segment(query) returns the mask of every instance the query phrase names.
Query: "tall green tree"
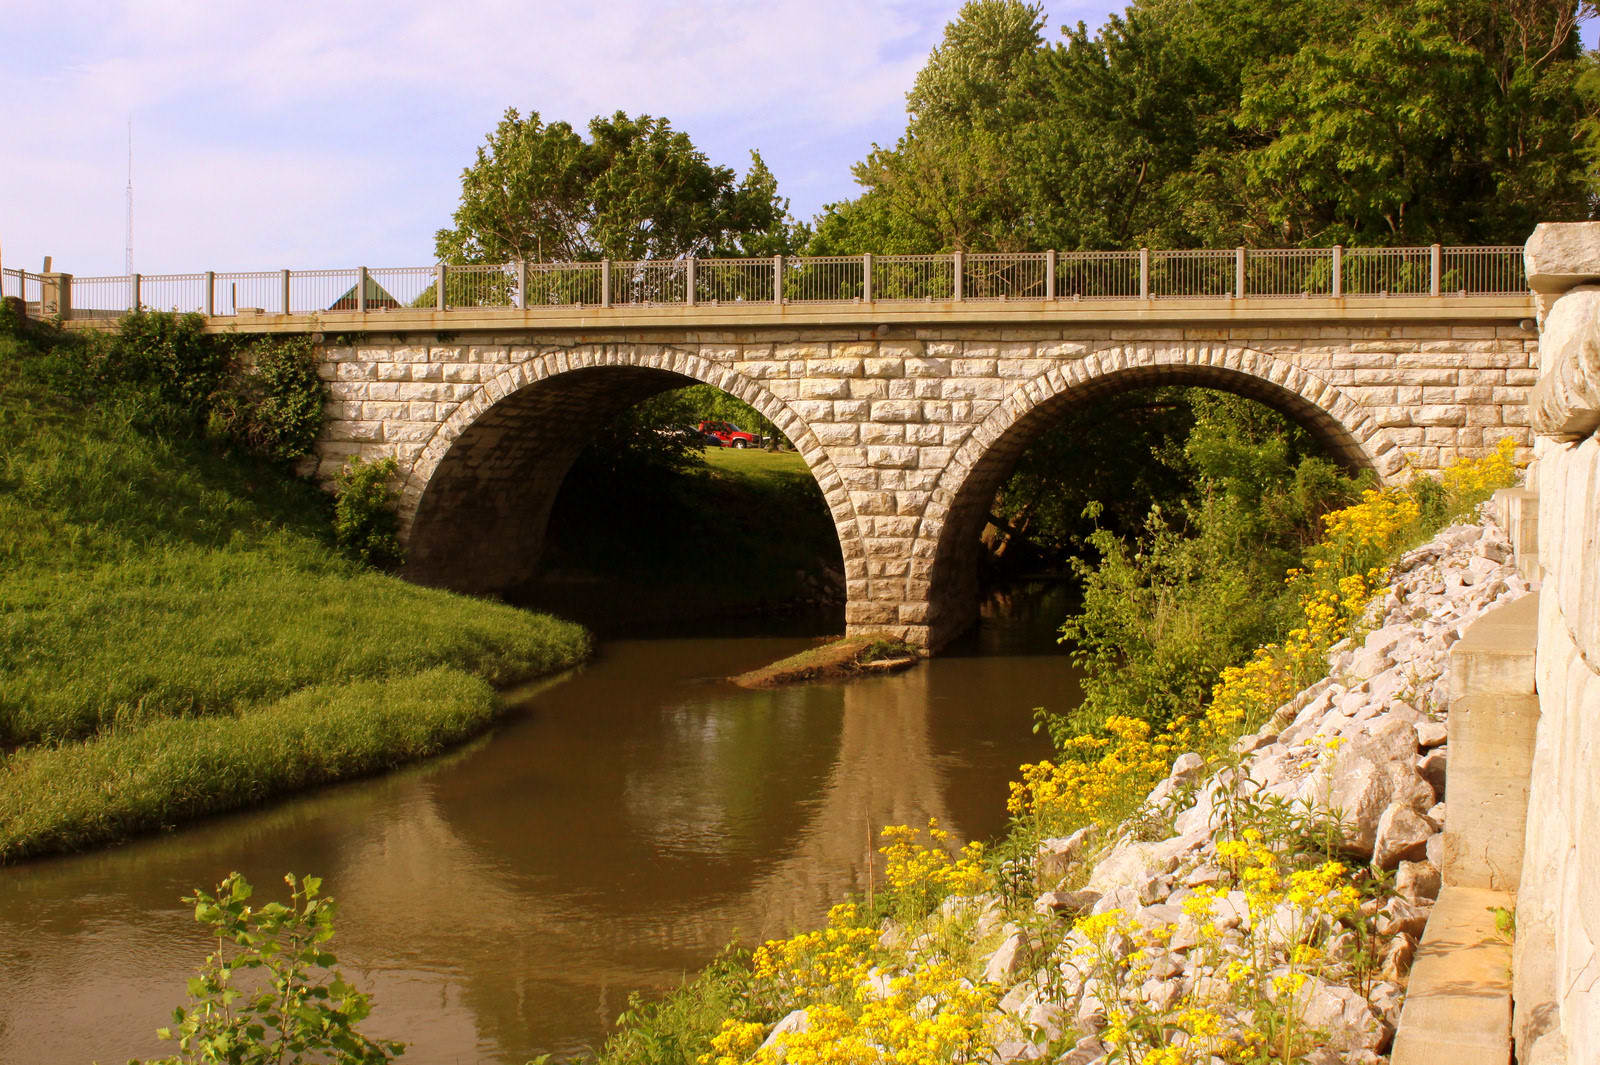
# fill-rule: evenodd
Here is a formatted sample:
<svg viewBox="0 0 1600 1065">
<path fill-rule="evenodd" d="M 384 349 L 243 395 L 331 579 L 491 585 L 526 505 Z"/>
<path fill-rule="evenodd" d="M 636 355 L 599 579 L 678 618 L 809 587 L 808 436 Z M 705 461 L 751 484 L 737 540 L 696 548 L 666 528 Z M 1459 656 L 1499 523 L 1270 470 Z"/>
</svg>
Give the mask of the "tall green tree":
<svg viewBox="0 0 1600 1065">
<path fill-rule="evenodd" d="M 686 255 L 767 255 L 789 250 L 793 231 L 775 178 L 756 151 L 743 178 L 727 167 L 715 165 L 665 118 L 619 113 L 590 121 L 587 141 L 566 122 L 545 123 L 535 111 L 525 118 L 510 108 L 462 175 L 462 197 L 451 227 L 436 232 L 436 253 L 441 261 L 453 263 L 497 263 L 521 260 L 665 259 Z"/>
<path fill-rule="evenodd" d="M 819 254 L 847 254 L 871 251 L 910 253 L 974 249 L 1008 250 L 1018 246 L 1020 208 L 1010 143 L 1025 114 L 1016 104 L 1013 84 L 1021 64 L 1043 44 L 1043 5 L 1010 0 L 968 0 L 951 23 L 907 97 L 908 127 L 893 149 L 875 146 L 864 161 L 854 167 L 854 176 L 866 191 L 857 200 L 828 207 L 819 221 L 810 249 Z"/>
<path fill-rule="evenodd" d="M 1057 249 L 1347 244 L 1520 243 L 1538 221 L 1587 218 L 1600 169 L 1600 79 L 1577 39 L 1577 0 L 1137 0 L 1097 30 L 1067 26 L 1058 44 L 1044 44 L 1040 9 L 1012 0 L 981 0 L 964 6 L 908 95 L 907 133 L 891 148 L 876 147 L 856 169 L 861 196 L 829 207 L 818 221 L 813 246 L 819 252 Z"/>
</svg>

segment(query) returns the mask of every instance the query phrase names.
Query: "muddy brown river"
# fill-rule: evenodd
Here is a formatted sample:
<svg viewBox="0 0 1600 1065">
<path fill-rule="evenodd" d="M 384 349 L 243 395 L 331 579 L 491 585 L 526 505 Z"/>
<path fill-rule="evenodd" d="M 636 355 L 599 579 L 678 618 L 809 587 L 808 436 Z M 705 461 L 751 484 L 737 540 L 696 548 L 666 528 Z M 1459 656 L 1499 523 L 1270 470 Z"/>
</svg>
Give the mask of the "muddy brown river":
<svg viewBox="0 0 1600 1065">
<path fill-rule="evenodd" d="M 1019 763 L 1046 755 L 1047 743 L 1031 732 L 1033 707 L 1065 708 L 1077 700 L 1077 676 L 1041 627 L 995 619 L 955 652 L 898 675 L 764 692 L 742 691 L 718 679 L 794 652 L 810 641 L 788 636 L 607 641 L 590 666 L 527 690 L 503 725 L 465 748 L 420 767 L 92 854 L 0 869 L 0 1061 L 10 1065 L 107 1065 L 175 1049 L 154 1039 L 209 945 L 179 897 L 239 869 L 256 885 L 258 901 L 281 896 L 283 873 L 317 874 L 340 904 L 333 948 L 346 975 L 375 997 L 364 1031 L 409 1043 L 405 1062 L 520 1064 L 545 1051 L 564 1059 L 599 1045 L 631 992 L 672 988 L 732 940 L 755 941 L 817 922 L 832 902 L 863 888 L 873 834 L 882 825 L 939 819 L 962 839 L 991 837 L 1003 829 L 1005 785 Z"/>
</svg>

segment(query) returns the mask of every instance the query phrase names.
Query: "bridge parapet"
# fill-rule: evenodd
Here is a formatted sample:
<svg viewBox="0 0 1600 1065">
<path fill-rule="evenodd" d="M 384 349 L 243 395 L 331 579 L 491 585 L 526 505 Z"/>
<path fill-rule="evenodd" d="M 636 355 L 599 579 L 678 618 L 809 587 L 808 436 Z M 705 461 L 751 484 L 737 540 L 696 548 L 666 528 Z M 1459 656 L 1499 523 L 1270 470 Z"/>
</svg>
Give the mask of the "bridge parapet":
<svg viewBox="0 0 1600 1065">
<path fill-rule="evenodd" d="M 710 318 L 803 307 L 829 318 L 829 309 L 869 307 L 880 313 L 918 313 L 916 305 L 933 305 L 982 317 L 984 304 L 1055 308 L 1114 304 L 1120 314 L 1165 301 L 1249 302 L 1261 314 L 1275 302 L 1317 301 L 1350 311 L 1365 303 L 1500 300 L 1527 297 L 1521 246 L 1433 247 L 1403 248 L 1235 249 L 839 256 L 451 265 L 374 269 L 292 270 L 83 277 L 0 270 L 0 294 L 15 296 L 42 315 L 99 325 L 139 308 L 202 313 L 220 327 L 246 331 L 302 329 L 309 318 L 337 329 L 379 318 L 433 325 L 523 315 L 615 322 L 651 317 L 650 311 L 700 309 Z"/>
</svg>

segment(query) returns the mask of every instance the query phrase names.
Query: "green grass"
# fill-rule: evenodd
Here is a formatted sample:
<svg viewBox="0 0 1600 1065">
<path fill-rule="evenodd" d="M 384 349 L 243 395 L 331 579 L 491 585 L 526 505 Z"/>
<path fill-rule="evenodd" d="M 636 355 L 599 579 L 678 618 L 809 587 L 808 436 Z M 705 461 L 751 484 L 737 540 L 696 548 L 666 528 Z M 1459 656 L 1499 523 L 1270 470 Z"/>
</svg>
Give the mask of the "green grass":
<svg viewBox="0 0 1600 1065">
<path fill-rule="evenodd" d="M 113 403 L 83 404 L 63 399 L 37 380 L 44 357 L 30 344 L 0 335 L 0 734 L 7 784 L 0 802 L 0 859 L 82 847 L 424 756 L 485 727 L 499 706 L 490 689 L 566 668 L 587 656 L 590 637 L 577 626 L 500 605 L 414 586 L 345 561 L 332 548 L 327 497 L 278 468 L 216 453 L 202 442 L 155 438 L 133 428 Z"/>
<path fill-rule="evenodd" d="M 711 469 L 753 481 L 776 485 L 791 483 L 796 479 L 811 481 L 811 475 L 801 455 L 795 451 L 769 451 L 757 449 L 724 448 L 706 448 L 704 455 L 707 464 Z"/>
</svg>

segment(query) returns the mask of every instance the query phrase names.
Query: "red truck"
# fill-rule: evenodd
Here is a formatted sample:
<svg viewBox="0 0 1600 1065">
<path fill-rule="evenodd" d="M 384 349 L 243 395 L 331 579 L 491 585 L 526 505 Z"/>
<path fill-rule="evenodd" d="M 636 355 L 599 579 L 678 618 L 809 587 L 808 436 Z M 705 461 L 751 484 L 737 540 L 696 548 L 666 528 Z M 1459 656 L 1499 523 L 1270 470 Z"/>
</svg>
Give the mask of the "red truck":
<svg viewBox="0 0 1600 1065">
<path fill-rule="evenodd" d="M 754 434 L 745 431 L 727 421 L 701 421 L 698 428 L 701 433 L 709 437 L 713 437 L 723 446 L 738 448 L 760 447 L 760 438 Z"/>
</svg>

